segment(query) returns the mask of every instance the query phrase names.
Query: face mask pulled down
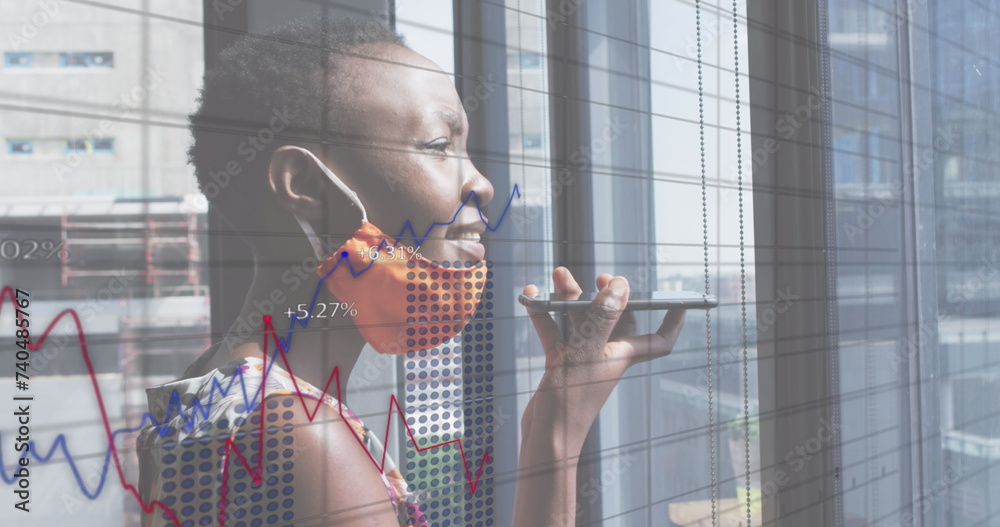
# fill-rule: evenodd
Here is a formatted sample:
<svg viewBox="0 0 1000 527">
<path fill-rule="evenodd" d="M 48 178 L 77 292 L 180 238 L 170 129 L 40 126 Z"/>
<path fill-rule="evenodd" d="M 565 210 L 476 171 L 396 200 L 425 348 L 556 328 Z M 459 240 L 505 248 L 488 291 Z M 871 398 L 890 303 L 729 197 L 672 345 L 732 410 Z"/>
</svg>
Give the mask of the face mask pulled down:
<svg viewBox="0 0 1000 527">
<path fill-rule="evenodd" d="M 409 351 L 422 351 L 436 347 L 457 335 L 473 316 L 482 298 L 487 269 L 484 261 L 446 266 L 426 260 L 419 253 L 402 260 L 399 256 L 408 254 L 391 238 L 367 220 L 367 214 L 356 193 L 348 188 L 325 164 L 309 153 L 330 180 L 358 206 L 362 215 L 361 227 L 332 255 L 324 257 L 319 240 L 310 224 L 296 216 L 314 249 L 320 262 L 316 272 L 337 300 L 353 306 L 351 315 L 360 333 L 376 352 L 387 354 L 403 354 Z M 387 247 L 396 248 L 390 252 Z"/>
</svg>

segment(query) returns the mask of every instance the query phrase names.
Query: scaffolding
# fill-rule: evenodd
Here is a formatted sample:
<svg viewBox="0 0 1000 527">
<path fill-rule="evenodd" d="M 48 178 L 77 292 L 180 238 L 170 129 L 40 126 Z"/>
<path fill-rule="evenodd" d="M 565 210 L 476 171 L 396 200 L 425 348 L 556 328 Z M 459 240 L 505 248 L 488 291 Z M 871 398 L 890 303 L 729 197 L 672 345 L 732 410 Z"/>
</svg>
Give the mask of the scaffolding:
<svg viewBox="0 0 1000 527">
<path fill-rule="evenodd" d="M 62 286 L 67 286 L 73 278 L 88 277 L 141 276 L 151 289 L 150 296 L 159 297 L 169 289 L 179 285 L 176 280 L 168 281 L 170 277 L 179 277 L 194 291 L 200 286 L 198 268 L 202 256 L 197 236 L 198 216 L 193 211 L 182 215 L 147 215 L 142 219 L 123 221 L 109 221 L 108 217 L 76 216 L 64 212 L 61 218 L 61 237 L 66 251 L 60 255 Z M 174 261 L 160 257 L 169 250 L 185 255 L 185 265 L 181 268 Z M 143 265 L 128 269 L 115 269 L 120 261 L 135 261 L 140 258 Z M 114 258 L 106 258 L 111 253 L 119 255 Z M 135 257 L 127 258 L 130 251 Z"/>
</svg>

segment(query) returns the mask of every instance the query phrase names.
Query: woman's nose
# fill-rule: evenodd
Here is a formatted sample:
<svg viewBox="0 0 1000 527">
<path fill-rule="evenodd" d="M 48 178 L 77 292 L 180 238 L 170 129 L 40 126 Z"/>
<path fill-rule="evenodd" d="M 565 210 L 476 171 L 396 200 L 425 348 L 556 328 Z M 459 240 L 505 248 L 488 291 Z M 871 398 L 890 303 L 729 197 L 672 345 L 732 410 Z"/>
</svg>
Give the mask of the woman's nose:
<svg viewBox="0 0 1000 527">
<path fill-rule="evenodd" d="M 484 207 L 494 198 L 494 188 L 490 181 L 478 170 L 469 159 L 467 165 L 470 176 L 466 180 L 462 190 L 463 199 L 466 199 L 470 193 L 475 193 L 476 199 L 480 207 Z"/>
</svg>

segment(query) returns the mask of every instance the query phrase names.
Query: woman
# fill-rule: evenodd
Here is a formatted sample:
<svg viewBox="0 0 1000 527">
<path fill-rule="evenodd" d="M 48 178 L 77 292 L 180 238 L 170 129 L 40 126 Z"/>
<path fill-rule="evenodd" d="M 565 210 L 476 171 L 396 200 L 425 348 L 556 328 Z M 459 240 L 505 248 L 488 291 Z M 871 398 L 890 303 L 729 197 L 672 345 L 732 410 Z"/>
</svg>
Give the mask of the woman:
<svg viewBox="0 0 1000 527">
<path fill-rule="evenodd" d="M 366 342 L 379 352 L 396 354 L 415 348 L 404 332 L 414 327 L 405 310 L 406 287 L 437 287 L 437 271 L 462 285 L 464 299 L 481 299 L 482 282 L 473 276 L 486 257 L 479 237 L 490 221 L 479 213 L 493 198 L 494 189 L 466 154 L 468 119 L 449 76 L 428 60 L 405 47 L 402 37 L 377 23 L 326 19 L 292 23 L 260 36 L 249 37 L 221 55 L 219 67 L 206 76 L 200 108 L 192 117 L 193 145 L 190 152 L 203 191 L 254 252 L 255 277 L 236 325 L 177 381 L 149 389 L 150 413 L 158 424 L 144 429 L 138 443 L 146 525 L 201 524 L 250 525 L 269 524 L 370 526 L 429 525 L 390 459 L 380 472 L 372 462 L 384 459 L 381 444 L 336 397 Z M 545 373 L 523 414 L 514 525 L 574 525 L 576 466 L 585 436 L 613 388 L 631 364 L 669 354 L 683 324 L 684 312 L 668 313 L 656 334 L 621 338 L 617 326 L 630 289 L 624 277 L 598 276 L 598 295 L 588 311 L 573 317 L 574 328 L 567 340 L 548 313 L 529 313 L 546 354 Z M 319 302 L 355 302 L 357 316 L 309 319 L 307 327 L 297 327 L 287 355 L 267 367 L 276 341 L 269 327 L 285 328 L 269 315 L 312 300 L 315 279 L 325 282 Z M 444 339 L 455 336 L 471 312 L 455 295 L 440 306 L 441 317 L 421 322 Z M 370 258 L 373 248 L 386 244 L 420 245 L 420 264 Z M 583 291 L 567 269 L 552 272 L 557 291 L 570 300 Z M 414 235 L 393 238 L 408 221 Z M 538 288 L 528 284 L 523 293 L 536 297 Z M 335 366 L 340 379 L 327 383 Z"/>
</svg>

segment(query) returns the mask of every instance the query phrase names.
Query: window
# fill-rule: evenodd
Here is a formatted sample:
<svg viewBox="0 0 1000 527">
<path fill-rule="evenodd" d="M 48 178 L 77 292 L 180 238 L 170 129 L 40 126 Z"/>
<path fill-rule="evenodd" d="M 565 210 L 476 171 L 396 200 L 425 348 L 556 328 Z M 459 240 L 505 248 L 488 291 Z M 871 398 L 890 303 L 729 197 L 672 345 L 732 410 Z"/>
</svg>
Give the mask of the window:
<svg viewBox="0 0 1000 527">
<path fill-rule="evenodd" d="M 1000 97 L 996 95 L 997 73 L 983 64 L 992 59 L 1000 15 L 997 2 L 971 2 L 948 9 L 933 3 L 913 6 L 910 16 L 916 18 L 912 31 L 927 41 L 917 40 L 931 50 L 928 76 L 922 80 L 930 86 L 929 114 L 919 113 L 925 120 L 914 124 L 928 131 L 920 135 L 910 171 L 935 190 L 935 207 L 921 209 L 923 219 L 935 229 L 936 247 L 935 263 L 928 271 L 938 283 L 935 292 L 930 279 L 926 285 L 925 308 L 938 312 L 936 338 L 928 331 L 928 351 L 937 345 L 937 356 L 925 365 L 940 378 L 940 398 L 930 398 L 925 421 L 940 423 L 941 439 L 933 436 L 920 456 L 929 469 L 923 481 L 944 482 L 948 491 L 929 491 L 937 506 L 930 510 L 931 520 L 960 527 L 989 523 L 1000 511 L 996 498 L 1000 493 L 1000 421 L 995 402 L 1000 393 L 1000 363 L 996 359 L 1000 344 L 1000 235 L 1000 218 L 996 212 L 1000 197 L 997 178 L 1000 162 L 996 155 L 1000 126 Z"/>
<path fill-rule="evenodd" d="M 33 54 L 29 52 L 4 52 L 4 64 L 6 68 L 28 68 L 32 67 L 33 61 Z"/>
<path fill-rule="evenodd" d="M 695 0 L 364 0 L 206 1 L 144 3 L 135 10 L 88 2 L 6 2 L 2 26 L 17 36 L 26 20 L 39 26 L 28 51 L 4 51 L 4 130 L 8 162 L 0 204 L 0 282 L 31 288 L 33 331 L 67 307 L 79 309 L 114 429 L 136 427 L 146 408 L 142 388 L 171 379 L 231 325 L 244 302 L 252 255 L 198 192 L 187 158 L 188 122 L 205 69 L 238 37 L 299 17 L 321 14 L 372 17 L 393 23 L 411 46 L 450 74 L 469 117 L 468 155 L 494 186 L 496 196 L 484 212 L 493 225 L 506 210 L 501 231 L 482 233 L 492 269 L 492 320 L 461 336 L 472 344 L 389 358 L 366 348 L 352 371 L 346 402 L 376 433 L 418 494 L 432 524 L 510 526 L 522 413 L 544 370 L 544 352 L 516 296 L 527 283 L 552 292 L 552 267 L 567 265 L 588 293 L 598 273 L 624 275 L 635 290 L 707 291 L 721 300 L 717 310 L 692 311 L 671 356 L 634 366 L 609 399 L 589 437 L 579 464 L 577 523 L 610 527 L 724 525 L 799 525 L 963 527 L 991 526 L 1000 513 L 1000 108 L 997 0 L 956 2 L 845 0 L 766 2 Z M 86 427 L 71 427 L 64 436 L 75 466 L 56 458 L 45 468 L 66 484 L 38 490 L 37 500 L 67 505 L 53 514 L 110 526 L 139 525 L 140 508 L 103 466 L 108 444 Z M 90 393 L 91 383 L 68 321 L 56 329 L 72 343 L 33 363 L 32 387 L 57 393 Z M 460 440 L 472 470 L 488 450 L 481 495 L 470 499 L 457 449 L 418 454 L 394 416 L 387 431 L 386 402 L 394 394 L 419 445 Z M 57 427 L 91 399 L 35 416 L 40 430 Z M 638 333 L 655 330 L 663 312 L 637 315 Z M 44 9 L 60 3 L 59 28 L 43 27 Z M 122 450 L 123 473 L 134 482 L 134 458 Z M 0 377 L 12 375 L 12 363 L 0 361 Z"/>
<path fill-rule="evenodd" d="M 755 171 L 756 198 L 767 202 L 755 225 L 770 242 L 757 253 L 766 255 L 766 283 L 795 283 L 802 298 L 773 331 L 759 333 L 767 355 L 761 357 L 762 381 L 773 375 L 773 389 L 765 401 L 776 417 L 763 431 L 762 440 L 770 443 L 763 458 L 764 478 L 785 470 L 786 482 L 765 506 L 764 520 L 783 525 L 986 525 L 996 516 L 998 421 L 993 402 L 1000 370 L 994 358 L 997 341 L 997 167 L 995 140 L 1000 106 L 990 73 L 978 67 L 991 59 L 999 13 L 994 4 L 977 2 L 944 8 L 928 2 L 879 3 L 834 0 L 817 3 L 754 5 L 750 58 L 767 77 L 752 79 L 750 93 L 756 97 L 754 147 L 778 136 L 783 116 L 803 110 L 795 136 L 777 142 L 778 153 Z M 791 465 L 783 457 L 813 444 L 815 455 Z"/>
<path fill-rule="evenodd" d="M 105 52 L 4 52 L 4 68 L 38 68 L 42 69 L 57 68 L 83 68 L 106 69 L 114 68 L 114 52 L 109 51 Z"/>
<path fill-rule="evenodd" d="M 525 69 L 537 69 L 542 67 L 542 55 L 535 53 L 523 53 L 520 57 L 521 67 Z"/>
<path fill-rule="evenodd" d="M 538 150 L 543 148 L 543 141 L 541 135 L 537 134 L 528 134 L 523 137 L 523 149 L 528 150 Z"/>
<path fill-rule="evenodd" d="M 92 149 L 95 154 L 114 154 L 114 139 L 108 138 L 102 138 L 98 139 L 91 140 Z"/>
<path fill-rule="evenodd" d="M 177 377 L 191 360 L 209 346 L 209 307 L 206 269 L 206 209 L 185 153 L 190 138 L 186 116 L 191 112 L 203 74 L 205 30 L 202 2 L 144 2 L 122 9 L 120 5 L 47 1 L 1 3 L 0 19 L 5 47 L 2 58 L 4 159 L 0 163 L 0 243 L 0 287 L 11 285 L 30 292 L 32 337 L 38 338 L 64 309 L 74 309 L 80 318 L 108 418 L 117 435 L 121 466 L 129 483 L 137 483 L 133 430 L 141 424 L 145 401 L 142 389 Z M 82 431 L 68 416 L 100 417 L 93 387 L 72 320 L 66 316 L 53 326 L 48 341 L 29 361 L 28 372 L 34 394 L 72 394 L 57 412 L 32 414 L 32 424 L 62 433 L 68 454 L 60 466 L 32 456 L 39 473 L 48 472 L 57 484 L 34 489 L 32 503 L 63 503 L 49 510 L 43 523 L 65 524 L 75 518 L 88 518 L 84 523 L 114 527 L 140 524 L 141 509 L 131 496 L 123 500 L 113 468 L 104 476 L 108 440 Z M 15 375 L 14 363 L 0 360 L 0 378 L 6 381 Z M 0 423 L 4 453 L 12 443 L 8 425 Z M 16 522 L 9 506 L 0 511 L 0 525 Z M 52 448 L 51 438 L 36 437 L 39 452 Z M 7 305 L 0 309 L 4 326 L 13 316 Z M 8 343 L 2 343 L 0 353 L 7 357 Z"/>
<path fill-rule="evenodd" d="M 761 475 L 758 408 L 757 327 L 775 320 L 756 317 L 754 228 L 740 218 L 753 218 L 753 159 L 749 154 L 750 134 L 745 7 L 740 1 L 735 42 L 733 3 L 701 2 L 699 10 L 691 1 L 649 1 L 649 23 L 653 208 L 649 220 L 655 224 L 654 238 L 640 260 L 653 268 L 646 289 L 704 291 L 717 296 L 721 306 L 709 312 L 689 311 L 683 334 L 672 355 L 650 367 L 648 380 L 649 430 L 633 430 L 634 424 L 622 423 L 622 441 L 634 440 L 636 432 L 648 435 L 651 452 L 652 517 L 666 516 L 678 524 L 689 525 L 683 518 L 711 518 L 714 504 L 719 525 L 747 524 L 746 486 L 753 501 L 752 524 L 760 524 Z M 621 490 L 625 495 L 640 491 L 641 479 Z M 737 57 L 742 89 L 737 107 L 736 76 Z M 701 18 L 700 50 L 696 23 Z M 638 391 L 625 404 L 634 406 Z M 740 140 L 745 154 L 736 156 Z M 678 31 L 662 31 L 673 25 Z"/>
<path fill-rule="evenodd" d="M 537 53 L 523 53 L 511 52 L 507 54 L 508 63 L 508 67 L 513 70 L 517 70 L 522 69 L 527 70 L 538 69 L 542 68 L 545 57 Z M 516 32 L 512 37 L 517 37 Z"/>
<path fill-rule="evenodd" d="M 31 155 L 34 151 L 34 143 L 30 140 L 7 140 L 8 154 L 19 155 Z"/>
<path fill-rule="evenodd" d="M 88 149 L 88 141 L 85 139 L 67 139 L 65 148 L 67 153 L 87 153 Z"/>
<path fill-rule="evenodd" d="M 70 68 L 114 68 L 114 56 L 113 52 L 64 52 L 59 54 L 59 62 L 60 66 Z"/>
<path fill-rule="evenodd" d="M 67 139 L 65 142 L 65 153 L 89 154 L 102 155 L 113 155 L 115 151 L 115 141 L 111 138 L 97 138 L 93 139 L 85 138 L 78 138 L 74 139 Z"/>
</svg>

